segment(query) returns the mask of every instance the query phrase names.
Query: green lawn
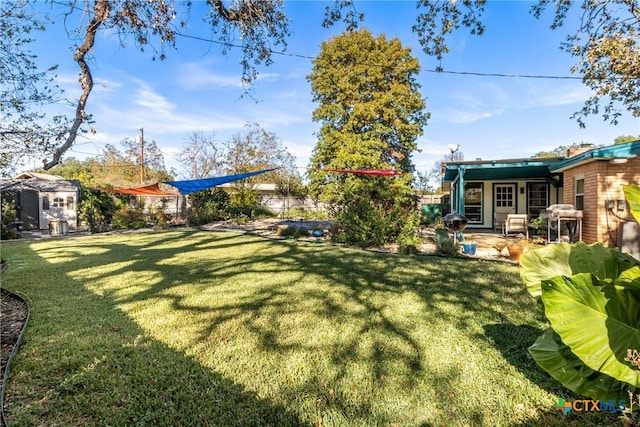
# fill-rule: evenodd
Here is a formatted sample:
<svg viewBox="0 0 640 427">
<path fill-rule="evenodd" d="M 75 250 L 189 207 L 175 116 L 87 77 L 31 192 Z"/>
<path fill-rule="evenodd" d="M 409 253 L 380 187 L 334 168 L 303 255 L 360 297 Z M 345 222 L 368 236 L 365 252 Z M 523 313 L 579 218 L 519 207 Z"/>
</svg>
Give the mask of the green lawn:
<svg viewBox="0 0 640 427">
<path fill-rule="evenodd" d="M 415 425 L 599 425 L 618 420 L 605 414 L 571 414 L 565 417 L 553 408 L 559 398 L 576 399 L 536 366 L 526 351 L 546 325 L 520 280 L 516 266 L 499 262 L 419 256 L 400 256 L 340 248 L 320 243 L 266 240 L 255 236 L 182 230 L 101 235 L 31 242 L 2 242 L 2 256 L 10 262 L 2 277 L 2 286 L 26 295 L 33 313 L 20 352 L 14 361 L 5 401 L 8 420 L 14 426 L 31 425 L 322 425 L 328 426 Z"/>
</svg>

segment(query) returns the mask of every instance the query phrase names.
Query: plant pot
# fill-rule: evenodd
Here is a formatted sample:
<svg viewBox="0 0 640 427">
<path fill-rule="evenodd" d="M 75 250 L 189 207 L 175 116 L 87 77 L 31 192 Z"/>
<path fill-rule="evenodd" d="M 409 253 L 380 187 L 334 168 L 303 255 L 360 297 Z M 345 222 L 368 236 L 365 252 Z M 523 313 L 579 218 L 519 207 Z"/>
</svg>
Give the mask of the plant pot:
<svg viewBox="0 0 640 427">
<path fill-rule="evenodd" d="M 476 255 L 477 245 L 476 243 L 464 243 L 462 245 L 464 255 L 465 254 L 472 255 Z"/>
<path fill-rule="evenodd" d="M 515 245 L 509 245 L 508 247 L 509 255 L 509 259 L 513 261 L 519 261 L 520 258 L 524 250 L 525 249 L 521 246 Z"/>
</svg>

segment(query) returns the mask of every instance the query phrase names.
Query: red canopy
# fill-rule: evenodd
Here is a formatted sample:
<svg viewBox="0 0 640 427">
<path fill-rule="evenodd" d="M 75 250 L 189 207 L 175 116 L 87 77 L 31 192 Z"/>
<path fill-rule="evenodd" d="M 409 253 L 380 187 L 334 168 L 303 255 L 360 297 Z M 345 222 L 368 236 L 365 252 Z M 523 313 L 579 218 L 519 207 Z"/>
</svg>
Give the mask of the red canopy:
<svg viewBox="0 0 640 427">
<path fill-rule="evenodd" d="M 96 190 L 114 193 L 133 195 L 163 196 L 178 196 L 178 193 L 172 193 L 164 191 L 159 188 L 159 183 L 158 183 L 147 186 L 128 188 L 96 188 Z"/>
<path fill-rule="evenodd" d="M 352 174 L 363 175 L 386 176 L 399 176 L 404 175 L 404 173 L 395 171 L 394 169 L 388 170 L 363 170 L 341 169 L 319 169 L 317 170 L 328 172 L 348 173 Z"/>
</svg>

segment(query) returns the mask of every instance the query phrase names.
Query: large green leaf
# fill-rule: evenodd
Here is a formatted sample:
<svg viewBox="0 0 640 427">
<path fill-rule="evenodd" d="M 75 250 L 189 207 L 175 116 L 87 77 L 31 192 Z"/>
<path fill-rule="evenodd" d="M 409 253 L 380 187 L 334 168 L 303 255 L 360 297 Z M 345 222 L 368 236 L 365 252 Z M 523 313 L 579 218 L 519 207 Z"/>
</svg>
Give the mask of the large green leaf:
<svg viewBox="0 0 640 427">
<path fill-rule="evenodd" d="M 640 223 L 640 186 L 635 184 L 631 184 L 623 186 L 623 190 L 625 194 L 625 197 L 631 213 L 635 217 L 636 221 Z"/>
<path fill-rule="evenodd" d="M 559 336 L 549 327 L 534 343 L 528 350 L 538 365 L 567 388 L 577 393 L 599 400 L 614 400 L 627 399 L 627 385 L 605 374 L 592 370 L 581 362 L 561 340 Z"/>
<path fill-rule="evenodd" d="M 533 251 L 526 252 L 520 259 L 521 268 L 521 277 L 530 293 L 534 298 L 539 299 L 541 291 L 540 287 L 543 280 L 547 280 L 559 276 L 572 276 L 579 273 L 590 273 L 594 275 L 600 280 L 604 281 L 608 279 L 614 282 L 622 272 L 636 265 L 640 265 L 640 262 L 614 248 L 606 248 L 600 243 L 588 245 L 583 242 L 573 244 L 564 243 L 556 244 L 551 244 Z"/>
<path fill-rule="evenodd" d="M 546 315 L 553 329 L 576 357 L 592 370 L 600 372 L 634 387 L 640 387 L 640 374 L 634 366 L 624 360 L 628 349 L 640 349 L 640 302 L 636 290 L 616 289 L 612 282 L 600 280 L 592 273 L 581 273 L 568 277 L 558 276 L 542 282 L 542 299 Z"/>
</svg>

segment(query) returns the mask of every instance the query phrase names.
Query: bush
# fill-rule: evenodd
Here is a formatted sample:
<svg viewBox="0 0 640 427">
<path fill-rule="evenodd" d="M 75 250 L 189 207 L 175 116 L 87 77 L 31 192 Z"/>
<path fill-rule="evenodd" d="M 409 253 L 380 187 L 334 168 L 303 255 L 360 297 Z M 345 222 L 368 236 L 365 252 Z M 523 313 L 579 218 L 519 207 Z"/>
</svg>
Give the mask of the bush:
<svg viewBox="0 0 640 427">
<path fill-rule="evenodd" d="M 79 205 L 79 218 L 87 224 L 91 233 L 96 233 L 100 231 L 110 223 L 115 209 L 115 204 L 113 198 L 108 194 L 104 192 L 83 188 L 82 193 L 82 200 Z"/>
<path fill-rule="evenodd" d="M 414 214 L 409 216 L 402 229 L 398 238 L 399 247 L 397 252 L 404 254 L 414 254 L 418 252 L 418 248 L 422 243 L 422 239 L 416 232 L 416 228 L 420 221 L 418 214 Z"/>
<path fill-rule="evenodd" d="M 336 241 L 362 247 L 378 247 L 390 243 L 397 242 L 403 228 L 407 221 L 414 215 L 412 207 L 406 207 L 394 203 L 390 205 L 361 197 L 351 200 L 340 208 L 335 214 L 335 221 L 337 226 Z"/>
<path fill-rule="evenodd" d="M 188 196 L 191 206 L 187 214 L 187 222 L 191 225 L 200 225 L 209 223 L 214 221 L 225 220 L 230 217 L 229 210 L 230 197 L 224 190 L 217 188 L 213 188 L 192 193 Z"/>
<path fill-rule="evenodd" d="M 138 229 L 147 227 L 147 222 L 145 220 L 143 212 L 139 209 L 125 208 L 121 208 L 116 211 L 113 216 L 112 221 L 112 226 L 117 229 Z"/>
<path fill-rule="evenodd" d="M 435 233 L 436 252 L 441 255 L 448 256 L 457 256 L 460 252 L 460 246 L 449 234 L 446 230 L 442 229 L 437 229 Z"/>
<path fill-rule="evenodd" d="M 2 202 L 1 211 L 2 216 L 0 238 L 3 240 L 15 238 L 14 231 L 12 223 L 17 219 L 15 203 L 6 200 Z"/>
<path fill-rule="evenodd" d="M 285 217 L 290 218 L 301 218 L 307 220 L 325 220 L 329 218 L 328 214 L 324 211 L 320 210 L 306 210 L 301 207 L 294 207 L 285 212 Z"/>
<path fill-rule="evenodd" d="M 302 237 L 307 237 L 310 235 L 309 230 L 302 227 L 292 226 L 294 227 L 289 227 L 279 228 L 277 231 L 277 235 L 283 237 L 290 237 L 296 239 Z"/>
</svg>

